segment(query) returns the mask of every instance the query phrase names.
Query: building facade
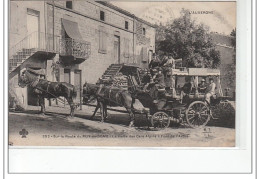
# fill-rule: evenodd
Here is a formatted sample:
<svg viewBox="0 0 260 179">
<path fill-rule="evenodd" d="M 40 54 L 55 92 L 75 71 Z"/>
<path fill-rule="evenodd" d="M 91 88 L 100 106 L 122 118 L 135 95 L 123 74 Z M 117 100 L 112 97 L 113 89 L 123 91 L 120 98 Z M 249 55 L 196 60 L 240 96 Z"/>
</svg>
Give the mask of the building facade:
<svg viewBox="0 0 260 179">
<path fill-rule="evenodd" d="M 236 85 L 236 79 L 230 79 L 230 71 L 235 69 L 231 69 L 234 68 L 234 61 L 233 63 L 235 53 L 236 53 L 234 48 L 231 43 L 231 41 L 233 37 L 217 33 L 212 33 L 210 34 L 214 44 L 216 45 L 216 49 L 220 52 L 220 57 L 221 63 L 219 67 L 221 75 L 221 83 L 224 94 L 227 92 L 228 95 L 234 97 L 235 99 Z M 225 90 L 229 89 L 228 90 L 228 91 Z"/>
<path fill-rule="evenodd" d="M 23 69 L 29 68 L 42 73 L 43 77 L 50 81 L 68 82 L 74 85 L 78 91 L 77 100 L 80 101 L 80 93 L 82 86 L 85 82 L 92 83 L 96 83 L 97 81 L 111 64 L 132 64 L 144 68 L 148 67 L 149 60 L 155 51 L 155 29 L 153 25 L 124 10 L 117 7 L 107 2 L 79 1 L 10 1 L 10 19 L 9 66 L 9 86 L 12 91 L 17 94 L 19 101 L 25 106 L 35 104 L 35 98 L 28 88 L 19 88 L 18 83 L 19 75 Z"/>
</svg>

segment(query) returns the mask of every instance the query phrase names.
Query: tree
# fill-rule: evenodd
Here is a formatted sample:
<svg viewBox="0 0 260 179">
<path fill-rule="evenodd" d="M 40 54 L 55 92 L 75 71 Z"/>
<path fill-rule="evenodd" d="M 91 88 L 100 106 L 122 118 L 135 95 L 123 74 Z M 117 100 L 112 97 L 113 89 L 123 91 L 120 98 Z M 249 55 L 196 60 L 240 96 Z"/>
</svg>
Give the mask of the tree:
<svg viewBox="0 0 260 179">
<path fill-rule="evenodd" d="M 234 53 L 232 61 L 232 64 L 229 66 L 227 76 L 226 74 L 229 87 L 230 86 L 232 86 L 236 83 L 234 83 L 236 80 L 236 29 L 233 29 L 231 33 L 230 32 L 231 40 L 231 44 L 234 49 Z"/>
<path fill-rule="evenodd" d="M 216 50 L 211 38 L 208 27 L 203 24 L 196 24 L 194 20 L 191 19 L 191 16 L 188 10 L 182 9 L 180 17 L 174 20 L 170 23 L 164 26 L 161 25 L 157 27 L 156 34 L 156 50 L 159 56 L 172 56 L 175 58 L 182 58 L 183 62 L 186 67 L 200 67 L 217 68 L 220 64 L 220 53 Z"/>
</svg>

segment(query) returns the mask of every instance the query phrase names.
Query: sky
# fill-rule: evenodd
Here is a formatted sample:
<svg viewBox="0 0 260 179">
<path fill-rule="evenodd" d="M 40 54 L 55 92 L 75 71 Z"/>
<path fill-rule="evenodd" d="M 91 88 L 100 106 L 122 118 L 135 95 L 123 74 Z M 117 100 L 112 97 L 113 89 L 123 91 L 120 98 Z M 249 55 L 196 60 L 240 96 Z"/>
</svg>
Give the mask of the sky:
<svg viewBox="0 0 260 179">
<path fill-rule="evenodd" d="M 173 17 L 176 18 L 180 16 L 180 12 L 182 8 L 187 9 L 191 12 L 206 11 L 213 11 L 213 14 L 191 14 L 192 19 L 196 20 L 197 23 L 203 23 L 208 26 L 212 32 L 216 32 L 224 34 L 229 35 L 232 29 L 236 28 L 236 2 L 171 2 L 167 1 L 161 2 L 141 2 L 119 1 L 121 2 L 115 1 L 111 1 L 111 3 L 134 14 L 138 17 L 142 17 L 143 13 L 149 9 L 153 9 L 155 7 L 160 7 L 164 9 L 168 9 Z"/>
</svg>

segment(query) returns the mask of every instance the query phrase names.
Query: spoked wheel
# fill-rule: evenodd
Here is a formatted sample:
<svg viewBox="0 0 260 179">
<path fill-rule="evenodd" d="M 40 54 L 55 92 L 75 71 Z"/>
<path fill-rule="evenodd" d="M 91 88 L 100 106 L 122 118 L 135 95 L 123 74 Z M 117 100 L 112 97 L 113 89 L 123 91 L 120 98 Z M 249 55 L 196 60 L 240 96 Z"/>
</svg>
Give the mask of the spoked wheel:
<svg viewBox="0 0 260 179">
<path fill-rule="evenodd" d="M 202 127 L 206 125 L 210 119 L 210 110 L 206 103 L 205 103 L 201 101 L 195 101 L 191 103 L 186 111 L 186 117 L 187 123 L 188 123 L 190 127 L 194 128 L 198 128 Z"/>
<path fill-rule="evenodd" d="M 167 114 L 164 112 L 157 112 L 154 114 L 153 115 L 151 119 L 151 122 L 153 127 L 159 129 L 164 129 L 168 127 L 169 127 L 170 123 L 170 119 L 168 115 L 169 114 Z"/>
</svg>

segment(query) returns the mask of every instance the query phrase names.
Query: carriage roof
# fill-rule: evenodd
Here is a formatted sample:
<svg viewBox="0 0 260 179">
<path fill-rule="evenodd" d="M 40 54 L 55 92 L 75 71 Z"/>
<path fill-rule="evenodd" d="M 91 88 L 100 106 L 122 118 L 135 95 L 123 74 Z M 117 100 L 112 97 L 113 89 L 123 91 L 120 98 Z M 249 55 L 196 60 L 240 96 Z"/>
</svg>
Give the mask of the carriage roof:
<svg viewBox="0 0 260 179">
<path fill-rule="evenodd" d="M 202 68 L 184 68 L 180 69 L 172 69 L 172 75 L 177 76 L 220 76 L 220 70 L 216 69 Z"/>
</svg>

